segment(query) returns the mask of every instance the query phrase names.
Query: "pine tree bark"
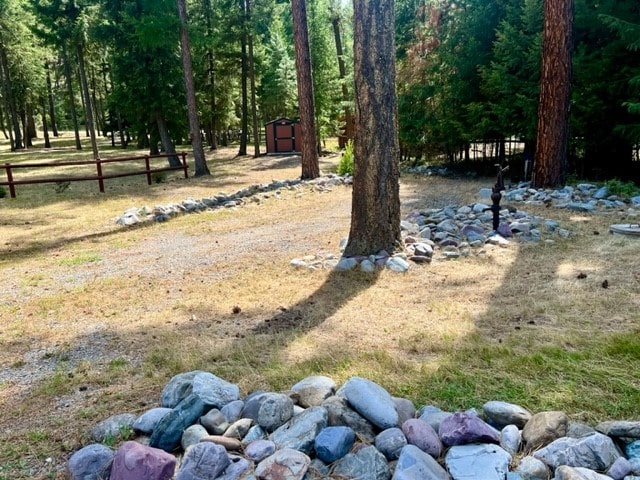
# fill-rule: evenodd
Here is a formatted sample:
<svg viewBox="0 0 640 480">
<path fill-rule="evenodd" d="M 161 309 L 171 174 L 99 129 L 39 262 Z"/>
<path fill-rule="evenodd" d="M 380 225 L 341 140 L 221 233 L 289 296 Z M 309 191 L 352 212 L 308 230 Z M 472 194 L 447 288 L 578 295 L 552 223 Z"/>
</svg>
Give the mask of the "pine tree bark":
<svg viewBox="0 0 640 480">
<path fill-rule="evenodd" d="M 177 155 L 175 155 L 176 151 L 163 115 L 161 112 L 156 112 L 155 120 L 156 120 L 157 131 L 163 150 L 168 156 L 168 162 L 171 167 L 179 167 L 181 163 Z M 152 148 L 150 154 L 156 154 L 157 152 Z M 157 142 L 151 142 L 152 145 L 156 145 Z"/>
<path fill-rule="evenodd" d="M 568 128 L 571 87 L 572 65 L 571 53 L 573 45 L 573 0 L 544 0 L 544 19 L 542 65 L 534 166 L 532 179 L 534 188 L 554 187 L 561 185 L 565 180 L 567 168 L 568 138 Z"/>
<path fill-rule="evenodd" d="M 47 110 L 47 105 L 45 99 L 41 97 L 41 112 L 43 128 L 43 134 L 45 143 L 44 144 L 44 148 L 51 148 L 50 138 L 49 136 L 47 118 L 46 114 Z"/>
<path fill-rule="evenodd" d="M 314 179 L 320 176 L 315 125 L 315 112 L 311 62 L 307 21 L 306 5 L 305 0 L 291 0 L 297 79 L 298 101 L 301 139 L 296 139 L 296 144 L 300 146 L 302 161 L 302 179 Z"/>
<path fill-rule="evenodd" d="M 241 156 L 247 155 L 248 120 L 248 90 L 247 86 L 248 72 L 247 49 L 247 28 L 245 23 L 244 14 L 246 9 L 245 0 L 240 0 L 243 16 L 241 39 L 241 124 L 240 143 L 238 155 Z"/>
<path fill-rule="evenodd" d="M 260 157 L 260 140 L 257 113 L 256 90 L 255 78 L 254 61 L 253 34 L 251 30 L 251 5 L 250 0 L 246 0 L 246 23 L 248 30 L 248 62 L 250 87 L 252 122 L 252 129 L 254 149 L 254 157 Z"/>
<path fill-rule="evenodd" d="M 66 81 L 67 91 L 69 98 L 69 107 L 75 134 L 75 145 L 77 150 L 81 150 L 82 148 L 80 137 L 76 106 L 75 105 L 75 99 L 74 95 L 71 71 L 71 67 L 67 53 L 63 47 L 62 55 Z"/>
<path fill-rule="evenodd" d="M 215 110 L 216 112 L 215 79 L 215 75 L 214 54 L 213 49 L 209 46 L 207 50 L 208 71 L 209 81 L 208 89 L 209 101 L 209 106 L 210 110 L 209 117 L 208 131 L 210 150 L 217 150 L 217 132 Z M 211 42 L 214 34 L 213 30 L 211 8 L 211 0 L 203 0 L 203 8 L 205 15 L 207 36 L 210 43 Z"/>
<path fill-rule="evenodd" d="M 12 127 L 13 125 L 13 141 L 11 142 L 12 150 L 15 150 L 24 148 L 20 127 L 16 102 L 16 100 L 13 94 L 13 90 L 7 55 L 4 45 L 0 44 L 0 68 L 2 71 L 4 90 L 10 112 Z"/>
<path fill-rule="evenodd" d="M 399 157 L 400 153 L 397 122 L 397 101 L 395 87 L 394 0 L 359 0 L 354 3 L 354 56 L 355 104 L 354 174 L 351 223 L 349 238 L 345 251 L 345 256 L 368 255 L 384 250 L 390 253 L 401 246 L 400 221 L 399 176 Z"/>
<path fill-rule="evenodd" d="M 51 129 L 54 137 L 58 137 L 59 133 L 57 127 L 53 97 L 52 85 L 49 66 L 49 62 L 45 62 L 46 79 L 47 93 L 48 107 L 51 124 Z"/>
<path fill-rule="evenodd" d="M 94 160 L 99 158 L 99 156 L 95 127 L 94 112 L 91 96 L 89 89 L 84 60 L 84 49 L 81 41 L 76 46 L 80 78 L 85 108 L 85 125 L 89 135 Z"/>
<path fill-rule="evenodd" d="M 187 27 L 187 21 L 186 0 L 177 0 L 177 4 L 180 21 L 180 35 L 181 53 L 183 68 L 183 73 L 187 103 L 189 124 L 190 126 L 190 138 L 193 150 L 195 167 L 195 176 L 199 176 L 210 175 L 205 156 L 202 141 L 196 102 L 189 38 Z"/>
</svg>

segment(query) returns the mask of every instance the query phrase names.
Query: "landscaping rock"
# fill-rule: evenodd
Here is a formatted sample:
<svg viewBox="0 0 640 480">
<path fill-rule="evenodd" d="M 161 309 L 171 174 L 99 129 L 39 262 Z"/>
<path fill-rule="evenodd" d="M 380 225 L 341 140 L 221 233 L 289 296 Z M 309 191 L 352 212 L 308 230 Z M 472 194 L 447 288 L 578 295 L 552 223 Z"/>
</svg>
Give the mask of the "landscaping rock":
<svg viewBox="0 0 640 480">
<path fill-rule="evenodd" d="M 410 419 L 404 422 L 402 426 L 402 430 L 406 438 L 408 443 L 414 445 L 422 451 L 436 458 L 440 456 L 443 448 L 442 443 L 435 430 L 428 423 L 418 417 L 417 419 Z"/>
<path fill-rule="evenodd" d="M 201 373 L 206 373 L 202 371 L 192 371 L 190 372 L 180 373 L 171 378 L 161 394 L 161 407 L 173 408 L 177 405 L 192 392 L 192 383 L 195 376 Z"/>
<path fill-rule="evenodd" d="M 554 480 L 612 480 L 609 476 L 600 474 L 592 470 L 580 467 L 560 466 L 555 473 Z"/>
<path fill-rule="evenodd" d="M 444 445 L 448 446 L 461 445 L 473 443 L 500 443 L 499 432 L 498 432 L 478 417 L 465 412 L 457 412 L 442 421 L 439 428 L 438 434 Z"/>
<path fill-rule="evenodd" d="M 508 425 L 514 425 L 522 429 L 525 425 L 532 417 L 531 413 L 520 406 L 505 402 L 497 401 L 488 401 L 483 406 L 483 411 L 488 423 L 496 428 L 501 429 Z"/>
<path fill-rule="evenodd" d="M 401 452 L 393 475 L 392 480 L 451 480 L 450 476 L 446 471 L 434 458 L 417 447 L 413 445 L 406 445 Z"/>
<path fill-rule="evenodd" d="M 192 383 L 192 393 L 199 396 L 206 406 L 216 408 L 220 408 L 229 403 L 239 399 L 239 390 L 238 386 L 225 381 L 210 373 L 206 372 L 201 372 L 194 376 Z"/>
<path fill-rule="evenodd" d="M 70 480 L 100 480 L 103 478 L 108 478 L 112 462 L 115 455 L 114 451 L 106 446 L 101 444 L 90 444 L 77 451 L 70 457 L 67 468 Z"/>
<path fill-rule="evenodd" d="M 279 393 L 268 392 L 262 393 L 249 397 L 245 402 L 243 413 L 243 417 L 252 419 L 268 432 L 272 432 L 287 422 L 293 416 L 294 410 L 294 404 L 291 398 L 285 394 Z"/>
<path fill-rule="evenodd" d="M 224 433 L 230 425 L 225 415 L 217 408 L 212 409 L 200 418 L 200 422 L 203 427 L 205 427 L 209 434 L 220 435 Z"/>
<path fill-rule="evenodd" d="M 133 430 L 133 425 L 137 418 L 135 415 L 127 413 L 112 416 L 101 422 L 92 429 L 90 433 L 91 438 L 96 442 L 103 442 L 109 439 L 113 440 L 118 439 L 122 436 L 123 431 L 129 429 Z"/>
<path fill-rule="evenodd" d="M 450 447 L 445 457 L 445 463 L 449 472 L 454 480 L 504 480 L 508 471 L 509 464 L 511 461 L 511 456 L 499 446 L 487 444 L 469 444 Z"/>
<path fill-rule="evenodd" d="M 519 451 L 521 443 L 521 433 L 516 425 L 506 425 L 502 430 L 500 434 L 500 445 L 504 450 L 513 455 Z"/>
<path fill-rule="evenodd" d="M 256 440 L 246 445 L 244 452 L 247 457 L 253 461 L 258 463 L 269 456 L 274 454 L 276 451 L 276 447 L 275 443 L 269 440 Z"/>
<path fill-rule="evenodd" d="M 373 425 L 367 420 L 347 405 L 346 399 L 338 396 L 329 397 L 322 405 L 328 412 L 328 426 L 349 426 L 364 442 L 373 443 L 375 436 Z"/>
<path fill-rule="evenodd" d="M 332 463 L 346 455 L 351 449 L 354 443 L 356 437 L 355 432 L 350 428 L 343 425 L 338 427 L 327 427 L 322 430 L 315 439 L 314 449 L 318 458 L 325 463 Z"/>
<path fill-rule="evenodd" d="M 135 432 L 150 435 L 164 416 L 172 410 L 171 408 L 157 407 L 147 411 L 141 415 L 133 422 L 132 427 Z"/>
<path fill-rule="evenodd" d="M 327 410 L 323 407 L 311 407 L 302 413 L 294 417 L 287 423 L 276 430 L 269 436 L 269 440 L 273 441 L 278 449 L 288 448 L 298 450 L 307 454 L 311 453 L 313 448 L 315 439 L 319 432 L 327 426 L 328 416 Z"/>
<path fill-rule="evenodd" d="M 181 443 L 182 449 L 186 451 L 189 447 L 194 445 L 200 442 L 202 438 L 209 436 L 206 428 L 199 424 L 195 424 L 190 426 L 184 430 L 181 439 Z"/>
<path fill-rule="evenodd" d="M 144 479 L 165 480 L 169 480 L 173 478 L 176 465 L 176 461 L 175 457 L 161 450 L 145 446 L 133 441 L 128 441 L 120 446 L 114 457 L 110 475 L 110 480 L 139 480 Z"/>
<path fill-rule="evenodd" d="M 525 447 L 528 449 L 536 448 L 550 443 L 556 439 L 563 437 L 567 433 L 568 418 L 564 412 L 552 411 L 536 413 L 527 423 L 523 429 L 522 433 L 522 437 L 525 443 Z"/>
<path fill-rule="evenodd" d="M 310 376 L 295 384 L 291 389 L 294 392 L 298 395 L 300 405 L 305 408 L 322 405 L 322 402 L 334 394 L 336 389 L 336 383 L 331 379 L 325 376 Z"/>
<path fill-rule="evenodd" d="M 271 455 L 258 464 L 255 471 L 257 477 L 263 480 L 301 480 L 304 476 L 311 462 L 310 458 L 302 452 L 288 448 L 284 448 Z"/>
<path fill-rule="evenodd" d="M 343 396 L 354 409 L 362 416 L 381 429 L 385 429 L 398 426 L 399 419 L 394 402 L 390 394 L 380 386 L 369 380 L 359 377 L 351 377 L 338 392 L 338 395 Z"/>
<path fill-rule="evenodd" d="M 407 440 L 402 430 L 396 427 L 384 430 L 375 437 L 375 448 L 382 453 L 386 459 L 392 461 L 397 460 L 403 447 L 407 444 Z"/>
<path fill-rule="evenodd" d="M 231 463 L 226 451 L 224 447 L 208 442 L 205 442 L 195 445 L 186 452 L 175 480 L 205 480 L 214 479 L 224 471 Z"/>
<path fill-rule="evenodd" d="M 549 469 L 545 463 L 535 457 L 527 456 L 520 460 L 515 472 L 520 474 L 525 480 L 547 480 L 549 477 Z"/>
<path fill-rule="evenodd" d="M 557 439 L 542 449 L 533 452 L 533 456 L 543 461 L 552 468 L 556 468 L 562 465 L 577 467 L 582 467 L 604 471 L 611 467 L 616 460 L 621 456 L 611 438 L 599 433 L 596 433 L 591 435 L 577 439 L 566 437 Z"/>
<path fill-rule="evenodd" d="M 335 463 L 330 473 L 338 478 L 343 477 L 350 479 L 383 480 L 389 480 L 391 476 L 390 468 L 384 456 L 374 446 L 366 446 L 358 450 L 354 453 L 350 453 Z"/>
<path fill-rule="evenodd" d="M 612 437 L 629 438 L 633 438 L 635 439 L 640 438 L 640 421 L 607 421 L 597 424 L 596 430 L 604 434 Z"/>
<path fill-rule="evenodd" d="M 164 416 L 155 429 L 150 439 L 149 445 L 155 448 L 159 448 L 167 452 L 171 452 L 177 448 L 180 443 L 182 435 L 185 429 L 194 423 L 202 415 L 205 405 L 198 395 L 191 394 L 183 400 L 170 412 Z"/>
</svg>

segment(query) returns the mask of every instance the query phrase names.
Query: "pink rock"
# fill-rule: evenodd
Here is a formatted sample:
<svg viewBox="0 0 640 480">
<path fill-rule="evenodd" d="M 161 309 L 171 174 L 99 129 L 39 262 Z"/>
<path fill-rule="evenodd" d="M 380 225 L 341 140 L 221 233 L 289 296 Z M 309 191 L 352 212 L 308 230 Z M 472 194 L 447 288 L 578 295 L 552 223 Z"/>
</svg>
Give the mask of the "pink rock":
<svg viewBox="0 0 640 480">
<path fill-rule="evenodd" d="M 414 445 L 424 452 L 438 459 L 442 451 L 442 443 L 432 426 L 423 420 L 416 418 L 403 422 L 402 430 L 406 437 L 409 444 Z"/>
<path fill-rule="evenodd" d="M 115 455 L 111 472 L 110 480 L 170 480 L 173 476 L 176 464 L 176 460 L 174 456 L 162 450 L 146 446 L 133 441 L 127 441 L 117 451 Z"/>
</svg>

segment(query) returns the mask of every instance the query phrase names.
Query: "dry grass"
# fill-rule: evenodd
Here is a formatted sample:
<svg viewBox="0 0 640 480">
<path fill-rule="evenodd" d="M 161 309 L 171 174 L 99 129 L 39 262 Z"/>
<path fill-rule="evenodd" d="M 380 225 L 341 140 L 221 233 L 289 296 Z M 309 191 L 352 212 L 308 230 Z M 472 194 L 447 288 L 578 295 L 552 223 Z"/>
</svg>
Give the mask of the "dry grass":
<svg viewBox="0 0 640 480">
<path fill-rule="evenodd" d="M 61 470 L 68 454 L 86 443 L 88 428 L 113 413 L 140 412 L 156 404 L 163 385 L 175 373 L 200 367 L 239 384 L 245 393 L 258 388 L 285 389 L 307 374 L 325 374 L 340 382 L 353 375 L 367 376 L 419 405 L 429 402 L 448 409 L 477 407 L 490 398 L 512 401 L 533 409 L 562 409 L 577 419 L 630 418 L 637 414 L 640 385 L 634 366 L 640 358 L 639 324 L 640 282 L 637 239 L 608 235 L 608 224 L 625 220 L 623 213 L 583 216 L 551 209 L 536 212 L 560 220 L 575 236 L 552 244 L 514 245 L 457 261 L 435 261 L 431 266 L 415 266 L 405 276 L 384 271 L 373 275 L 294 270 L 288 264 L 292 258 L 322 252 L 337 253 L 339 240 L 348 234 L 351 189 L 340 186 L 325 194 L 310 188 L 289 191 L 241 208 L 181 216 L 168 222 L 129 229 L 115 226 L 113 219 L 128 207 L 159 204 L 233 191 L 250 184 L 300 176 L 297 161 L 291 157 L 233 158 L 230 149 L 209 157 L 212 177 L 183 180 L 176 177 L 147 188 L 143 176 L 110 181 L 103 196 L 92 183 L 76 183 L 60 194 L 50 185 L 19 187 L 17 200 L 0 199 L 0 409 L 0 479 L 65 478 Z M 403 210 L 472 201 L 481 186 L 490 186 L 492 179 L 468 180 L 402 177 Z M 324 157 L 322 168 L 327 172 L 337 161 L 336 157 Z M 0 151 L 0 164 L 16 157 Z"/>
</svg>

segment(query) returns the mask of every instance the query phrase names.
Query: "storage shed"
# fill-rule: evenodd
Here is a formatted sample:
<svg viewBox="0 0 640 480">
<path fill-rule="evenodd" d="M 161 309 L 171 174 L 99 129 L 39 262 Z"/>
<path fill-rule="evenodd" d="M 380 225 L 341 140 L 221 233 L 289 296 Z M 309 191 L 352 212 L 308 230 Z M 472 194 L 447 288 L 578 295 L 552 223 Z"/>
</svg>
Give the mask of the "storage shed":
<svg viewBox="0 0 640 480">
<path fill-rule="evenodd" d="M 279 118 L 265 124 L 265 133 L 267 150 L 267 154 L 275 154 L 299 152 L 300 140 L 300 126 L 298 122 L 285 118 Z"/>
</svg>

